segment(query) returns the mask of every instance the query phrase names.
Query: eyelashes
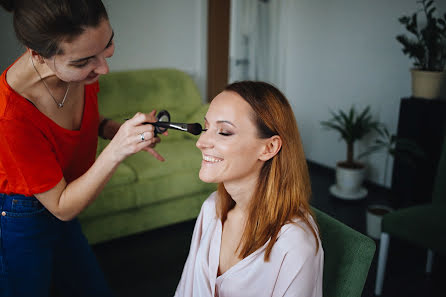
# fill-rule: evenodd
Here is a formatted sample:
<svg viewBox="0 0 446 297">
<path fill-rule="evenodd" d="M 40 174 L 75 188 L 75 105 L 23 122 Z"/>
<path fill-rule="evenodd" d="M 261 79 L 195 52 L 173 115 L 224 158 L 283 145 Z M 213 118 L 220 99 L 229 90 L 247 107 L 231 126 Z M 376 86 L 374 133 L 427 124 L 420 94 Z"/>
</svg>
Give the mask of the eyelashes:
<svg viewBox="0 0 446 297">
<path fill-rule="evenodd" d="M 225 136 L 230 136 L 234 134 L 231 133 L 223 132 L 219 132 L 220 135 Z"/>
<path fill-rule="evenodd" d="M 83 62 L 78 64 L 73 64 L 71 65 L 77 68 L 82 68 L 88 65 L 91 59 L 88 59 Z M 114 46 L 114 40 L 112 39 L 106 47 L 106 49 L 110 48 L 113 44 Z"/>
<path fill-rule="evenodd" d="M 227 132 L 223 130 L 219 130 L 218 133 L 219 135 L 226 136 L 231 136 L 234 134 L 231 132 Z M 209 128 L 204 128 L 202 131 L 203 133 L 209 130 L 207 129 Z"/>
<path fill-rule="evenodd" d="M 108 48 L 112 46 L 114 44 L 114 40 L 113 39 L 108 43 L 110 44 L 107 44 L 106 48 Z"/>
<path fill-rule="evenodd" d="M 82 64 L 78 64 L 72 65 L 77 68 L 82 68 L 86 66 L 89 62 L 88 60 L 87 62 L 86 62 Z"/>
</svg>

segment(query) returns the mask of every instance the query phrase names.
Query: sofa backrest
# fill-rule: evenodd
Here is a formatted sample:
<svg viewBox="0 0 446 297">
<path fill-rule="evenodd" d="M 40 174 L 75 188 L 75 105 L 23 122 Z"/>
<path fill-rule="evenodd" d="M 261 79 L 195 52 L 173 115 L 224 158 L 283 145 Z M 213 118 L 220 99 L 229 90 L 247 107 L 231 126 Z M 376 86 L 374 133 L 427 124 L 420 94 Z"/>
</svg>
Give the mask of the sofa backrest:
<svg viewBox="0 0 446 297">
<path fill-rule="evenodd" d="M 100 91 L 98 97 L 99 110 L 102 115 L 120 121 L 133 116 L 137 112 L 149 113 L 153 109 L 159 111 L 163 109 L 168 110 L 171 115 L 171 121 L 176 122 L 185 121 L 196 110 L 202 106 L 202 100 L 196 85 L 189 75 L 177 69 L 149 69 L 145 70 L 137 70 L 117 72 L 113 72 L 103 76 L 100 79 Z"/>
</svg>

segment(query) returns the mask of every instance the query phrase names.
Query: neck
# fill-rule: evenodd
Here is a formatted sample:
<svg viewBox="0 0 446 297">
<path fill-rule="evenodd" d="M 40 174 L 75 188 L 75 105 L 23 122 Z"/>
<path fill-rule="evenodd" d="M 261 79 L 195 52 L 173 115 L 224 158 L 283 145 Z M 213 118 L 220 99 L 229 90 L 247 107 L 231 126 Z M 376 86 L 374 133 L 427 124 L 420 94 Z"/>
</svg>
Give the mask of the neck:
<svg viewBox="0 0 446 297">
<path fill-rule="evenodd" d="M 258 176 L 251 176 L 244 179 L 230 182 L 225 182 L 224 185 L 226 190 L 233 200 L 234 200 L 236 204 L 233 210 L 237 212 L 241 212 L 247 217 L 248 215 L 250 202 L 257 186 Z"/>
<path fill-rule="evenodd" d="M 29 54 L 29 60 L 32 69 L 30 70 L 35 73 L 36 81 L 37 82 L 41 81 L 39 80 L 44 80 L 47 85 L 52 89 L 66 88 L 67 86 L 67 82 L 63 81 L 57 77 L 53 70 L 50 69 L 46 63 L 41 63 L 32 58 L 31 54 Z"/>
</svg>

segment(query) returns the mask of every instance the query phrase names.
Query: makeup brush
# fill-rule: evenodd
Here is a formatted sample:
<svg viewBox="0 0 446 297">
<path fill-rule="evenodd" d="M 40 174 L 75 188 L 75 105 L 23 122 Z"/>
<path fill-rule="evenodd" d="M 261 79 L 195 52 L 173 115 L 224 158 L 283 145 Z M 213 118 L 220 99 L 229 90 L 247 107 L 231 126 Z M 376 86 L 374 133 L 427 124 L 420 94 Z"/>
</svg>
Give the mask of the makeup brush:
<svg viewBox="0 0 446 297">
<path fill-rule="evenodd" d="M 166 128 L 166 129 L 170 128 L 190 133 L 194 135 L 200 135 L 203 130 L 201 124 L 197 123 L 187 124 L 189 123 L 183 123 L 163 122 L 153 122 L 155 123 L 149 122 L 145 122 L 142 124 L 150 124 L 155 126 L 158 127 Z"/>
</svg>

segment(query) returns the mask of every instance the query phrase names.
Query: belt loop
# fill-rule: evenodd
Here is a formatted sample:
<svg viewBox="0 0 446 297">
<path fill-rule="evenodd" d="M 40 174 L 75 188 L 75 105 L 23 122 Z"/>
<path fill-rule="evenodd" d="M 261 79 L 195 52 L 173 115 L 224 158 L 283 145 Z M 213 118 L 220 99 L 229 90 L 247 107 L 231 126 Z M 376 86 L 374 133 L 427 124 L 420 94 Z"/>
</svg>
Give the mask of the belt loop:
<svg viewBox="0 0 446 297">
<path fill-rule="evenodd" d="M 0 193 L 0 211 L 2 211 L 4 207 L 5 195 L 4 193 Z"/>
</svg>

